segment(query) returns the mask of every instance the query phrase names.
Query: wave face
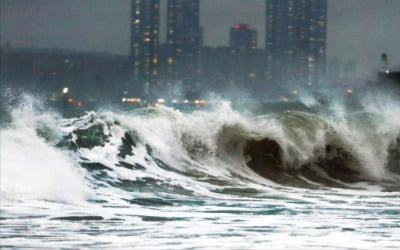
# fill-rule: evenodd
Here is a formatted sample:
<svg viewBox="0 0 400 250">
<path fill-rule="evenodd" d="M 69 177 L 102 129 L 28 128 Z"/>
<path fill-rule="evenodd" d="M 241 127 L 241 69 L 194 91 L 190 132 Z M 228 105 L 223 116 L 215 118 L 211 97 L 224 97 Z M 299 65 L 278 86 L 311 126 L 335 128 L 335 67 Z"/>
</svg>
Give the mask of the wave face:
<svg viewBox="0 0 400 250">
<path fill-rule="evenodd" d="M 65 119 L 56 113 L 42 110 L 34 101 L 30 100 L 9 112 L 11 122 L 1 125 L 1 181 L 2 219 L 6 225 L 2 239 L 10 246 L 42 246 L 40 239 L 32 240 L 29 229 L 16 238 L 11 237 L 22 224 L 27 223 L 26 218 L 37 218 L 28 224 L 34 228 L 38 222 L 49 226 L 55 221 L 69 233 L 59 235 L 61 241 L 72 247 L 86 246 L 88 238 L 79 238 L 78 243 L 67 243 L 76 232 L 71 222 L 97 223 L 124 239 L 115 246 L 131 246 L 132 238 L 124 238 L 120 234 L 130 226 L 132 236 L 141 231 L 148 236 L 156 237 L 160 245 L 181 242 L 179 249 L 195 244 L 192 237 L 209 235 L 207 230 L 195 233 L 196 229 L 215 227 L 214 234 L 226 239 L 208 242 L 206 247 L 229 246 L 229 238 L 237 240 L 236 247 L 246 246 L 246 235 L 252 235 L 251 240 L 264 242 L 263 246 L 276 247 L 281 243 L 278 238 L 273 245 L 269 238 L 258 238 L 264 232 L 289 233 L 290 224 L 281 225 L 281 220 L 253 228 L 257 220 L 268 216 L 297 219 L 296 227 L 317 236 L 317 231 L 310 232 L 303 228 L 307 221 L 301 216 L 311 213 L 310 206 L 319 205 L 322 215 L 333 203 L 345 210 L 333 211 L 333 218 L 343 216 L 342 212 L 353 207 L 367 206 L 359 200 L 369 195 L 386 206 L 383 217 L 393 212 L 392 205 L 399 204 L 400 176 L 400 108 L 392 104 L 369 105 L 359 112 L 347 112 L 337 107 L 329 109 L 329 114 L 288 111 L 259 116 L 245 115 L 233 110 L 228 103 L 222 102 L 211 111 L 198 111 L 188 114 L 164 107 L 140 109 L 129 112 L 91 112 L 79 118 Z M 314 226 L 327 231 L 325 241 L 315 247 L 335 245 L 328 240 L 333 231 L 358 233 L 361 243 L 369 237 L 353 228 L 362 225 L 361 220 L 352 222 L 355 226 L 345 227 L 327 219 L 328 226 L 313 220 Z M 171 230 L 169 239 L 157 234 L 155 230 L 158 226 L 164 230 Z M 300 234 L 296 246 L 306 246 L 306 235 Z M 178 228 L 188 228 L 188 238 L 180 239 L 184 233 Z M 373 217 L 374 212 L 368 210 L 360 218 Z M 152 247 L 150 241 L 135 246 Z M 102 245 L 106 239 L 95 238 L 101 242 L 90 246 Z M 94 235 L 105 237 L 99 229 Z M 222 222 L 226 219 L 230 226 L 224 227 Z M 146 227 L 151 224 L 159 225 L 151 229 Z M 42 233 L 50 233 L 44 226 Z M 392 191 L 388 195 L 380 191 Z M 237 229 L 230 233 L 229 227 Z M 381 228 L 383 236 L 387 231 Z M 198 227 L 192 225 L 197 220 Z"/>
</svg>

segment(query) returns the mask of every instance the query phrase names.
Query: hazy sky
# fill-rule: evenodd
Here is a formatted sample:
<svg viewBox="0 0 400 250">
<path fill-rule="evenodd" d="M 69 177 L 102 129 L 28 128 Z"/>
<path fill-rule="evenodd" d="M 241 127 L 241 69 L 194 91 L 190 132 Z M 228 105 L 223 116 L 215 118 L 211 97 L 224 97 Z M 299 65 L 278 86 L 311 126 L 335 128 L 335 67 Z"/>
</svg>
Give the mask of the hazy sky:
<svg viewBox="0 0 400 250">
<path fill-rule="evenodd" d="M 1 4 L 0 17 L 0 37 L 2 45 L 9 40 L 14 46 L 23 47 L 45 47 L 95 51 L 107 51 L 120 54 L 128 54 L 129 38 L 130 0 L 0 0 Z M 354 60 L 363 70 L 370 71 L 378 67 L 380 55 L 384 51 L 388 54 L 392 65 L 400 66 L 400 0 L 328 0 L 328 57 L 336 56 L 343 60 Z M 265 0 L 200 0 L 201 6 L 201 22 L 204 27 L 205 35 L 205 44 L 210 46 L 227 45 L 229 40 L 229 29 L 235 22 L 248 23 L 259 31 L 259 46 L 264 47 L 265 25 Z M 167 0 L 161 0 L 164 10 Z M 162 41 L 166 33 L 162 29 Z M 165 23 L 165 9 L 162 18 Z"/>
</svg>

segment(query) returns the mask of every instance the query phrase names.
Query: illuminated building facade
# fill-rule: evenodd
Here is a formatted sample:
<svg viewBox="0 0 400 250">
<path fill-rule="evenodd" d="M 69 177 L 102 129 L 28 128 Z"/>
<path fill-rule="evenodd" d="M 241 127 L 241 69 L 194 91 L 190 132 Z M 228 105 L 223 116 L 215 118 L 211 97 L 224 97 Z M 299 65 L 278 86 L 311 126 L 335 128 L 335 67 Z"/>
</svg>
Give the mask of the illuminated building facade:
<svg viewBox="0 0 400 250">
<path fill-rule="evenodd" d="M 326 32 L 327 10 L 327 0 L 267 0 L 266 17 L 266 34 L 267 72 L 267 78 L 268 82 L 277 84 L 284 83 L 300 84 L 302 83 L 310 85 L 320 82 L 325 75 L 326 55 Z"/>
<path fill-rule="evenodd" d="M 148 95 L 150 92 L 151 84 L 156 80 L 159 73 L 159 30 L 160 8 L 160 0 L 132 0 L 131 25 L 131 41 L 130 52 L 132 63 L 132 78 L 134 86 L 133 90 L 135 95 Z"/>
<path fill-rule="evenodd" d="M 169 75 L 173 78 L 179 80 L 192 79 L 201 74 L 201 56 L 200 56 L 202 45 L 202 29 L 200 25 L 200 7 L 199 0 L 168 0 L 167 5 L 167 44 L 168 48 L 167 57 L 167 70 Z"/>
</svg>

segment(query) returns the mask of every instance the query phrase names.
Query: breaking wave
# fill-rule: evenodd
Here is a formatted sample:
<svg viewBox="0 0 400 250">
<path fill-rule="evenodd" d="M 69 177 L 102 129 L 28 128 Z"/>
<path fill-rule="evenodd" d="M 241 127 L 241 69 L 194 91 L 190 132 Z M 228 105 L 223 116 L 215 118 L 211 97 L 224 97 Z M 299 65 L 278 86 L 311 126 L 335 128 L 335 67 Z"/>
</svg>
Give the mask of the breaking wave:
<svg viewBox="0 0 400 250">
<path fill-rule="evenodd" d="M 228 103 L 222 102 L 211 111 L 198 111 L 188 114 L 167 107 L 139 109 L 129 112 L 113 112 L 107 111 L 91 112 L 79 118 L 65 119 L 54 113 L 36 107 L 31 100 L 10 112 L 11 122 L 1 127 L 1 196 L 6 199 L 39 199 L 69 202 L 81 202 L 91 199 L 113 199 L 120 197 L 134 203 L 146 202 L 139 199 L 131 200 L 122 194 L 133 192 L 215 195 L 220 194 L 239 194 L 250 195 L 260 189 L 273 185 L 313 188 L 328 186 L 347 188 L 359 187 L 354 183 L 371 182 L 387 187 L 398 187 L 400 168 L 400 126 L 399 107 L 391 104 L 367 106 L 360 112 L 346 112 L 337 108 L 329 109 L 330 113 L 318 113 L 287 111 L 260 116 L 244 115 L 232 109 Z"/>
</svg>

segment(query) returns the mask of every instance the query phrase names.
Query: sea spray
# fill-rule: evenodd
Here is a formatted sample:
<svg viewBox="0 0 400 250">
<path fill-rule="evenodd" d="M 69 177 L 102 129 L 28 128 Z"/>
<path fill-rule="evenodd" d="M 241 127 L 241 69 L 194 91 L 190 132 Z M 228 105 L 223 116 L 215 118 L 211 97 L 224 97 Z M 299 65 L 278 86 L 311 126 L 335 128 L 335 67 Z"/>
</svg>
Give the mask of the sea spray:
<svg viewBox="0 0 400 250">
<path fill-rule="evenodd" d="M 38 199 L 76 203 L 77 202 L 83 202 L 89 198 L 91 193 L 90 188 L 85 180 L 83 172 L 76 162 L 71 159 L 68 154 L 56 148 L 52 142 L 58 139 L 60 132 L 58 121 L 62 117 L 53 112 L 44 111 L 41 104 L 33 96 L 25 95 L 21 100 L 18 106 L 11 111 L 12 124 L 1 129 L 1 197 L 3 201 L 8 200 L 15 200 Z"/>
</svg>

